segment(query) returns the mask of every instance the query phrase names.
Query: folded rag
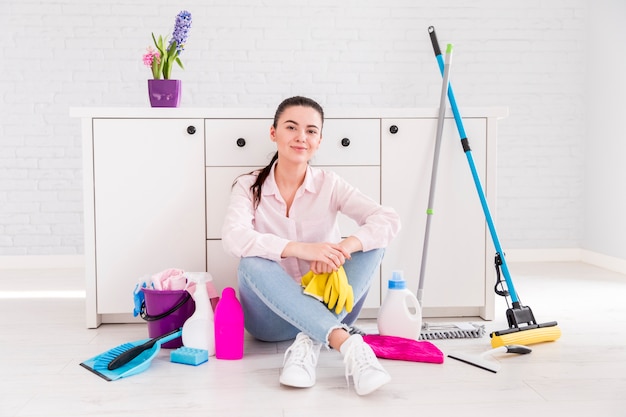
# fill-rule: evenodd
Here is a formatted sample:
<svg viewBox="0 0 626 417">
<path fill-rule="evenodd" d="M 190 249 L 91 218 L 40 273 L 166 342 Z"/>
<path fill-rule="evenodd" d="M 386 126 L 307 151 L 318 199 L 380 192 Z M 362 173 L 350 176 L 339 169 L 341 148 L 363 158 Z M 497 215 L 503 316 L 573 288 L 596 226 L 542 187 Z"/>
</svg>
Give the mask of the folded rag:
<svg viewBox="0 0 626 417">
<path fill-rule="evenodd" d="M 411 339 L 393 336 L 386 336 L 370 334 L 363 336 L 363 340 L 370 346 L 378 358 L 440 364 L 444 362 L 444 355 L 435 345 L 428 341 L 418 341 Z"/>
</svg>

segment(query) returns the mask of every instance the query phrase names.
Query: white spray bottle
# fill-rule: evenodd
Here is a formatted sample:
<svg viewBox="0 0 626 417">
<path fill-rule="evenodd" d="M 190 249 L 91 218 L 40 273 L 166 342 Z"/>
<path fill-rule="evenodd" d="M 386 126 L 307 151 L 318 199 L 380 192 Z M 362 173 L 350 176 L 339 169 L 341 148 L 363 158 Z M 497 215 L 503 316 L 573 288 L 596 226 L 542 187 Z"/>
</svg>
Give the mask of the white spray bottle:
<svg viewBox="0 0 626 417">
<path fill-rule="evenodd" d="M 206 282 L 213 279 L 208 272 L 186 272 L 184 276 L 191 282 L 196 283 L 193 297 L 195 304 L 195 311 L 192 316 L 187 319 L 183 325 L 182 330 L 182 341 L 184 346 L 197 349 L 202 349 L 208 351 L 209 356 L 215 356 L 214 323 L 214 317 L 210 302 L 206 286 Z"/>
</svg>

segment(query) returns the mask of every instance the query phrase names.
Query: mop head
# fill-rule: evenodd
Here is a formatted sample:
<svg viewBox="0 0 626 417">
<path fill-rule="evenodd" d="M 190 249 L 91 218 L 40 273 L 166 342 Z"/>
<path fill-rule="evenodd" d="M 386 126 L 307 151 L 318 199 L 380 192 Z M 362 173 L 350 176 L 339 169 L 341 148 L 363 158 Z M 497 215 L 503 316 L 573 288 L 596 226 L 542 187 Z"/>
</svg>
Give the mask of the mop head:
<svg viewBox="0 0 626 417">
<path fill-rule="evenodd" d="M 546 342 L 551 342 L 557 340 L 561 335 L 561 331 L 558 326 L 554 325 L 554 326 L 531 328 L 533 329 L 520 329 L 513 332 L 503 331 L 503 334 L 498 334 L 501 332 L 495 332 L 490 335 L 491 339 L 491 344 L 494 348 L 507 345 L 528 345 Z"/>
<path fill-rule="evenodd" d="M 443 323 L 433 324 L 423 323 L 420 335 L 420 340 L 458 339 L 473 338 L 482 338 L 486 333 L 484 325 L 479 325 L 471 323 Z"/>
</svg>

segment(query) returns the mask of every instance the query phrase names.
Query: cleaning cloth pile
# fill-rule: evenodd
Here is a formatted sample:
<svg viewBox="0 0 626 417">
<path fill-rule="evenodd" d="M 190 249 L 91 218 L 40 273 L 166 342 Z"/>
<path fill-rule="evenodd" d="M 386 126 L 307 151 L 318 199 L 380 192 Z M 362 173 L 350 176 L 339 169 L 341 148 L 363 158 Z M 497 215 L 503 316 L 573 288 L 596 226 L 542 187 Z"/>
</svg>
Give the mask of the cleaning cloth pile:
<svg viewBox="0 0 626 417">
<path fill-rule="evenodd" d="M 133 316 L 138 316 L 141 312 L 142 305 L 145 301 L 144 293 L 141 290 L 145 288 L 160 291 L 181 291 L 185 290 L 193 295 L 196 284 L 185 277 L 185 270 L 174 268 L 170 268 L 151 275 L 146 275 L 140 278 L 133 291 L 133 299 L 134 303 Z M 212 301 L 219 299 L 219 294 L 211 281 L 207 281 L 206 284 L 209 297 Z"/>
</svg>

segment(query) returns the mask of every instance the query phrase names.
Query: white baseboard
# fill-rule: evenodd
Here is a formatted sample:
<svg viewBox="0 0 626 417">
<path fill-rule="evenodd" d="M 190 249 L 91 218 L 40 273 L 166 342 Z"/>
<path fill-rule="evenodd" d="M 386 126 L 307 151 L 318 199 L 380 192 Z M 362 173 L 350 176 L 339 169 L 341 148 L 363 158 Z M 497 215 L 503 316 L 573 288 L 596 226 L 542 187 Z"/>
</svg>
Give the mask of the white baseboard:
<svg viewBox="0 0 626 417">
<path fill-rule="evenodd" d="M 583 249 L 575 248 L 569 248 L 567 249 L 522 249 L 506 250 L 506 256 L 507 262 L 582 262 L 626 275 L 626 260 L 609 256 Z"/>
<path fill-rule="evenodd" d="M 600 267 L 609 270 L 623 274 L 626 274 L 626 259 L 617 258 L 594 252 L 583 250 L 582 253 L 582 262 L 583 262 Z"/>
<path fill-rule="evenodd" d="M 582 261 L 582 250 L 577 248 L 564 248 L 562 249 L 510 249 L 505 251 L 506 258 L 507 262 L 571 262 Z"/>
<path fill-rule="evenodd" d="M 78 268 L 84 268 L 85 264 L 84 257 L 83 255 L 40 255 L 26 256 L 0 256 L 0 270 L 13 269 L 48 269 L 67 268 L 71 269 Z"/>
</svg>

